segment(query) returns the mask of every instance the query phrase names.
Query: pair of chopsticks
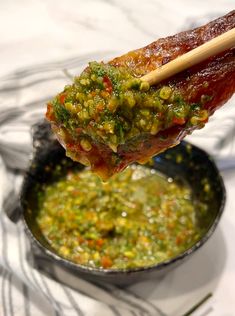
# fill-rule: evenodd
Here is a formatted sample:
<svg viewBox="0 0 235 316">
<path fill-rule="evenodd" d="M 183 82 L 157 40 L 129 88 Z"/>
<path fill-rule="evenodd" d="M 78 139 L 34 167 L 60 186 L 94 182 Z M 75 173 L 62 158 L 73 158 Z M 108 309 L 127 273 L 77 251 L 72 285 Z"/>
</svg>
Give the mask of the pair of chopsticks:
<svg viewBox="0 0 235 316">
<path fill-rule="evenodd" d="M 150 85 L 154 85 L 168 78 L 201 62 L 207 59 L 235 46 L 235 28 L 230 30 L 215 38 L 192 50 L 187 53 L 182 55 L 166 64 L 155 70 L 150 72 L 142 77 L 141 76 L 141 80 L 148 82 Z"/>
</svg>

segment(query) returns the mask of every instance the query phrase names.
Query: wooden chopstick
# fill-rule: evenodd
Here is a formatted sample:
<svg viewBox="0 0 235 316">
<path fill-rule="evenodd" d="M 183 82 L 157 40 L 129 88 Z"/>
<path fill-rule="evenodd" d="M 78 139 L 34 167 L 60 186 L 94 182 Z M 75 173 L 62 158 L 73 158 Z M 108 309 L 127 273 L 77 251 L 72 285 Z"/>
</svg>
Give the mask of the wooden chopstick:
<svg viewBox="0 0 235 316">
<path fill-rule="evenodd" d="M 155 70 L 150 72 L 142 77 L 141 76 L 141 80 L 146 81 L 151 85 L 156 84 L 180 72 L 205 60 L 210 57 L 218 54 L 226 50 L 235 46 L 235 28 L 230 30 L 215 38 L 192 50 L 180 56 L 166 64 Z"/>
</svg>

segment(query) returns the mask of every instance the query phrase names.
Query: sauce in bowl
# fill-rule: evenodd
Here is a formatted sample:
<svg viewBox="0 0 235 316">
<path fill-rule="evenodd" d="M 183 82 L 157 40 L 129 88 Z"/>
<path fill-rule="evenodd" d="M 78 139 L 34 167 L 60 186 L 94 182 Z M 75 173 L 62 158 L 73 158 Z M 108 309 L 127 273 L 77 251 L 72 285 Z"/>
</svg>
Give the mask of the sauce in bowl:
<svg viewBox="0 0 235 316">
<path fill-rule="evenodd" d="M 205 228 L 199 225 L 198 218 L 207 212 L 207 205 L 193 198 L 191 189 L 188 185 L 166 177 L 155 170 L 145 166 L 135 165 L 128 168 L 123 172 L 112 177 L 109 181 L 104 183 L 88 169 L 78 170 L 71 170 L 66 174 L 61 173 L 59 164 L 54 172 L 58 175 L 57 180 L 46 184 L 37 192 L 39 209 L 37 220 L 38 225 L 42 233 L 50 245 L 60 256 L 78 264 L 97 268 L 121 270 L 150 266 L 170 259 L 185 251 L 198 241 L 205 232 Z"/>
</svg>

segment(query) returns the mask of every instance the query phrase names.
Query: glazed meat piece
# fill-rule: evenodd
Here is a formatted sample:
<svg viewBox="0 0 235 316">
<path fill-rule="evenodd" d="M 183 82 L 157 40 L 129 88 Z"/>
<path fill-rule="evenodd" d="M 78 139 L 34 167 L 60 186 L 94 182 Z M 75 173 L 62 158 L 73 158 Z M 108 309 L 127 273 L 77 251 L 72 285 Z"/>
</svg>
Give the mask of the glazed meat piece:
<svg viewBox="0 0 235 316">
<path fill-rule="evenodd" d="M 128 53 L 111 61 L 106 64 L 93 62 L 83 71 L 81 75 L 75 78 L 73 84 L 65 87 L 63 92 L 59 93 L 52 101 L 48 103 L 46 117 L 52 123 L 52 127 L 57 137 L 66 150 L 66 154 L 74 160 L 90 166 L 92 170 L 105 180 L 114 174 L 121 171 L 128 165 L 134 162 L 144 163 L 151 157 L 179 143 L 183 138 L 194 130 L 203 127 L 211 114 L 231 97 L 235 90 L 235 48 L 226 51 L 182 72 L 155 86 L 149 87 L 148 83 L 141 81 L 140 77 L 217 36 L 235 27 L 235 10 L 228 14 L 204 26 L 159 40 L 143 48 Z"/>
</svg>

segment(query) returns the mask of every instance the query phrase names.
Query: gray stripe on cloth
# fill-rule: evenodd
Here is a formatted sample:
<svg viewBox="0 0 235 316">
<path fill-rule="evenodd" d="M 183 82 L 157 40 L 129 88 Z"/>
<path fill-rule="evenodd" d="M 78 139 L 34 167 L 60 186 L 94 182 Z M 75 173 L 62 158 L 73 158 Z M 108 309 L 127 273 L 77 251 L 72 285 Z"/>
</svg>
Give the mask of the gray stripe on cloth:
<svg viewBox="0 0 235 316">
<path fill-rule="evenodd" d="M 10 265 L 8 258 L 8 246 L 7 231 L 5 226 L 4 217 L 3 218 L 4 213 L 2 213 L 0 217 L 0 223 L 2 230 L 2 257 L 5 264 L 7 270 L 5 272 L 4 277 L 3 275 L 2 292 L 3 306 L 4 312 L 4 316 L 8 314 L 6 311 L 6 302 L 5 285 L 6 280 L 8 284 L 8 299 L 9 305 L 8 303 L 10 315 L 12 316 L 14 315 L 12 297 L 12 284 L 11 279 L 12 281 L 12 275 L 10 271 L 14 271 Z"/>
<path fill-rule="evenodd" d="M 3 316 L 8 316 L 7 308 L 6 297 L 5 290 L 5 286 L 6 278 L 8 273 L 7 270 L 4 269 L 2 274 L 1 291 L 2 304 L 3 310 Z"/>
<path fill-rule="evenodd" d="M 65 75 L 61 76 L 57 75 L 58 76 L 47 77 L 49 78 L 43 78 L 37 79 L 33 81 L 31 81 L 23 85 L 18 85 L 6 86 L 2 88 L 0 88 L 0 93 L 6 93 L 24 89 L 27 88 L 32 87 L 40 83 L 42 83 L 53 80 L 63 80 L 65 79 Z"/>
<path fill-rule="evenodd" d="M 8 290 L 8 297 L 9 303 L 10 315 L 13 316 L 14 316 L 13 304 L 12 295 L 12 273 L 9 273 L 8 281 L 9 285 Z"/>
<path fill-rule="evenodd" d="M 2 228 L 2 257 L 6 267 L 8 270 L 12 270 L 11 269 L 8 259 L 7 251 L 8 247 L 8 243 L 6 230 L 3 216 L 1 216 L 0 219 L 0 224 Z"/>
<path fill-rule="evenodd" d="M 52 301 L 50 295 L 49 296 L 46 290 L 46 287 L 42 287 L 41 285 L 36 278 L 34 274 L 34 270 L 29 264 L 27 273 L 26 270 L 24 266 L 24 262 L 23 257 L 25 253 L 26 255 L 26 244 L 27 242 L 26 237 L 23 230 L 22 231 L 18 224 L 17 227 L 18 233 L 19 239 L 18 237 L 19 243 L 19 255 L 20 265 L 23 273 L 27 281 L 35 292 L 37 294 L 39 290 L 39 293 L 45 298 L 48 303 L 53 305 L 54 307 L 56 304 L 56 302 Z M 54 312 L 55 316 L 60 316 L 60 315 L 57 310 L 57 308 L 55 308 Z M 30 275 L 33 279 L 31 280 Z M 29 277 L 28 271 L 30 273 Z M 32 280 L 35 282 L 33 284 Z M 31 253 L 30 251 L 29 256 Z"/>
<path fill-rule="evenodd" d="M 24 304 L 25 316 L 29 316 L 31 315 L 30 310 L 30 305 L 29 305 L 30 303 L 28 289 L 26 285 L 24 283 L 23 285 L 23 290 L 24 300 Z"/>
<path fill-rule="evenodd" d="M 134 316 L 140 316 L 138 315 L 137 315 L 135 311 L 131 310 L 130 309 L 130 313 Z"/>
<path fill-rule="evenodd" d="M 35 112 L 31 111 L 34 110 L 36 111 L 38 109 L 44 111 L 41 109 L 43 104 L 44 106 L 52 96 L 48 96 L 39 99 L 33 100 L 35 101 L 25 103 L 24 105 L 20 106 L 20 108 L 16 106 L 13 106 L 0 112 L 0 123 L 2 126 L 4 122 L 10 121 L 24 115 L 29 115 L 28 119 L 29 118 L 30 118 L 32 114 L 35 115 Z M 20 119 L 22 120 L 22 116 Z M 30 123 L 29 121 L 26 123 Z"/>
<path fill-rule="evenodd" d="M 123 316 L 121 314 L 115 306 L 111 305 L 109 305 L 109 307 L 115 316 Z"/>
<path fill-rule="evenodd" d="M 19 225 L 16 225 L 18 233 L 19 239 L 18 237 L 19 253 L 19 259 L 21 270 L 24 276 L 27 281 L 36 292 L 38 290 L 34 283 L 33 284 L 24 266 L 23 253 L 24 255 L 23 249 L 23 245 L 21 235 L 21 231 Z M 36 281 L 35 283 L 37 284 Z M 39 286 L 38 288 L 40 289 Z"/>
<path fill-rule="evenodd" d="M 115 306 L 119 306 L 125 309 L 129 312 L 130 312 L 130 304 L 129 304 L 118 298 L 113 295 L 112 291 L 103 288 L 102 285 L 86 281 L 87 280 L 81 279 L 77 279 L 76 286 L 74 286 L 73 281 L 71 284 L 71 279 L 75 277 L 69 272 L 67 271 L 61 271 L 61 268 L 55 265 L 53 267 L 53 275 L 54 279 L 67 284 L 69 283 L 71 287 L 80 293 L 91 298 L 106 304 L 109 305 Z M 59 278 L 62 273 L 66 279 L 66 283 L 63 277 L 63 279 Z M 137 308 L 138 312 L 140 311 Z"/>
<path fill-rule="evenodd" d="M 63 285 L 62 287 L 72 306 L 75 310 L 79 316 L 83 316 L 85 315 L 80 308 L 78 304 L 75 300 L 70 290 L 66 288 Z"/>
<path fill-rule="evenodd" d="M 20 154 L 21 155 L 28 156 L 29 154 L 28 150 L 25 148 L 21 146 L 22 147 L 17 147 L 17 148 L 17 152 L 18 156 L 12 158 L 12 159 L 17 160 Z M 16 150 L 16 149 L 14 149 L 10 147 L 9 148 L 5 147 L 4 149 L 2 148 L 0 148 L 0 152 L 2 153 L 15 154 Z M 1 145 L 1 141 L 0 143 Z"/>
<path fill-rule="evenodd" d="M 0 124 L 3 125 L 12 120 L 15 119 L 20 116 L 23 112 L 21 109 L 15 107 L 15 108 L 12 109 L 2 110 L 0 114 Z"/>
<path fill-rule="evenodd" d="M 132 307 L 140 311 L 145 313 L 149 316 L 153 316 L 152 315 L 156 316 L 156 314 L 152 314 L 152 308 L 150 312 L 148 309 L 148 306 L 147 308 L 142 306 L 142 305 L 137 302 L 136 302 L 135 298 L 131 297 L 126 291 L 114 286 L 109 285 L 99 284 L 98 286 L 102 288 L 104 290 L 110 293 L 111 292 L 113 296 L 114 296 L 119 300 L 126 303 Z M 134 298 L 134 303 L 133 301 Z"/>
<path fill-rule="evenodd" d="M 61 315 L 58 310 L 60 310 L 61 309 L 57 302 L 53 299 L 53 297 L 48 289 L 41 276 L 40 273 L 37 273 L 37 274 L 40 278 L 43 284 L 43 285 L 40 284 L 35 275 L 35 272 L 33 268 L 29 264 L 28 269 L 29 271 L 35 284 L 37 287 L 49 303 L 53 305 L 55 308 L 54 312 L 56 316 L 60 316 Z M 21 237 L 18 239 L 23 239 L 21 249 L 22 253 L 26 253 L 27 245 L 28 240 L 27 240 L 25 235 L 24 233 L 20 231 L 19 236 Z M 30 256 L 28 257 L 32 256 L 31 250 L 28 255 Z M 29 280 L 31 284 L 33 284 L 30 279 Z"/>
<path fill-rule="evenodd" d="M 128 289 L 125 289 L 125 293 L 129 293 L 132 297 L 134 297 L 140 301 L 144 304 L 146 304 L 154 309 L 155 309 L 155 311 L 159 313 L 159 316 L 167 316 L 167 314 L 166 314 L 159 308 L 149 301 L 145 300 L 141 297 L 134 293 Z"/>
<path fill-rule="evenodd" d="M 41 108 L 42 106 L 42 105 L 46 104 L 47 101 L 48 103 L 49 98 L 50 100 L 52 96 L 48 96 L 46 97 L 42 97 L 44 98 L 37 99 L 31 102 L 25 104 L 20 108 L 24 110 L 25 110 L 29 111 L 27 110 L 32 110 L 32 106 L 33 108 L 37 107 Z M 24 113 L 28 113 L 26 112 L 24 111 Z"/>
<path fill-rule="evenodd" d="M 2 77 L 0 77 L 0 80 L 9 80 L 20 79 L 33 75 L 56 70 L 66 68 L 74 68 L 84 64 L 84 63 L 96 58 L 97 60 L 101 58 L 103 59 L 103 56 L 107 56 L 107 58 L 117 52 L 112 51 L 106 51 L 98 52 L 94 51 L 94 52 L 84 55 L 82 55 L 78 57 L 73 57 L 65 60 L 59 61 L 40 64 L 36 66 L 35 65 L 15 71 L 13 74 L 5 75 Z"/>
<path fill-rule="evenodd" d="M 50 300 L 53 304 L 55 308 L 55 315 L 58 316 L 64 315 L 63 310 L 60 304 L 57 300 L 55 300 L 51 292 L 43 275 L 42 274 L 38 274 L 41 280 Z"/>
</svg>

